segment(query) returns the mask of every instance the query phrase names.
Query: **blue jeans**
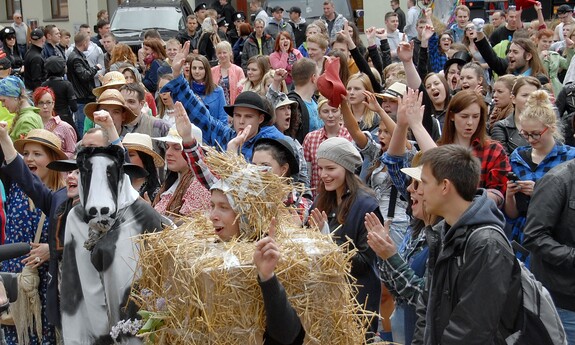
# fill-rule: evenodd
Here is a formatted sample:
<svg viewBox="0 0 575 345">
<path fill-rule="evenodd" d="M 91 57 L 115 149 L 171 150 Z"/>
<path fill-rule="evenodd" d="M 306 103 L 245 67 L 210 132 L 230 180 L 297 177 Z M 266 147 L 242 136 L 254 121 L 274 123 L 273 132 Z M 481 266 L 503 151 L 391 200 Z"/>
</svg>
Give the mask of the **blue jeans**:
<svg viewBox="0 0 575 345">
<path fill-rule="evenodd" d="M 567 336 L 567 341 L 569 345 L 575 345 L 575 311 L 565 310 L 566 309 L 557 308 L 558 313 L 561 320 Z"/>
<path fill-rule="evenodd" d="M 77 103 L 78 109 L 74 114 L 74 120 L 78 135 L 78 140 L 81 140 L 83 136 L 84 130 L 84 118 L 85 120 L 84 108 L 86 104 L 80 103 Z"/>
<path fill-rule="evenodd" d="M 396 302 L 394 310 L 390 318 L 393 340 L 395 343 L 402 344 L 406 344 L 405 329 L 405 304 L 399 303 Z"/>
</svg>

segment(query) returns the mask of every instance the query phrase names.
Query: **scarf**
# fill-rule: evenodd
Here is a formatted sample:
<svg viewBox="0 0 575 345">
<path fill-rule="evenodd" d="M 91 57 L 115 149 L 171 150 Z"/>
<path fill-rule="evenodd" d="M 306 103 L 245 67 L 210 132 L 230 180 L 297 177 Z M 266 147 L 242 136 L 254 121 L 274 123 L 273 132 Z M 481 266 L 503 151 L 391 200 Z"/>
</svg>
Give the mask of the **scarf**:
<svg viewBox="0 0 575 345">
<path fill-rule="evenodd" d="M 187 190 L 189 186 L 192 182 L 195 176 L 192 170 L 190 170 L 181 176 L 179 183 L 166 208 L 166 214 L 178 214 L 184 202 L 183 197 Z M 155 205 L 159 201 L 161 194 L 170 188 L 164 184 L 157 193 L 153 205 Z"/>
<path fill-rule="evenodd" d="M 513 103 L 510 102 L 507 106 L 503 108 L 497 107 L 494 108 L 489 118 L 488 125 L 489 128 L 493 128 L 493 126 L 496 122 L 506 118 L 510 113 L 513 113 L 514 107 Z"/>
<path fill-rule="evenodd" d="M 155 53 L 153 53 L 148 55 L 144 58 L 144 62 L 148 67 L 156 58 Z"/>
<path fill-rule="evenodd" d="M 194 81 L 193 80 L 191 84 L 193 92 L 200 95 L 204 95 L 205 93 L 206 85 L 203 83 L 199 83 Z"/>
</svg>

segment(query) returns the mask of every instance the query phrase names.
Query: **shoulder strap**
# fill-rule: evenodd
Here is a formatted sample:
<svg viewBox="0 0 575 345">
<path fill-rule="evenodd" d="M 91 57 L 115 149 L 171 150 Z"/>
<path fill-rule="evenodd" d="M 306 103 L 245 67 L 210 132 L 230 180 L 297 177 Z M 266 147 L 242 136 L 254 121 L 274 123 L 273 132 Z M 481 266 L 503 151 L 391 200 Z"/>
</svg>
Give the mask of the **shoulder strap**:
<svg viewBox="0 0 575 345">
<path fill-rule="evenodd" d="M 42 211 L 40 220 L 38 224 L 34 240 L 34 243 L 39 243 L 42 231 L 46 216 L 45 215 Z"/>
<path fill-rule="evenodd" d="M 507 238 L 507 237 L 503 231 L 499 226 L 493 225 L 479 225 L 479 226 L 472 228 L 472 232 L 471 233 L 467 238 L 464 248 L 462 259 L 463 260 L 463 264 L 465 264 L 466 253 L 468 244 L 470 239 L 477 230 L 493 230 L 499 233 L 505 240 L 512 252 L 513 252 L 513 249 Z"/>
</svg>

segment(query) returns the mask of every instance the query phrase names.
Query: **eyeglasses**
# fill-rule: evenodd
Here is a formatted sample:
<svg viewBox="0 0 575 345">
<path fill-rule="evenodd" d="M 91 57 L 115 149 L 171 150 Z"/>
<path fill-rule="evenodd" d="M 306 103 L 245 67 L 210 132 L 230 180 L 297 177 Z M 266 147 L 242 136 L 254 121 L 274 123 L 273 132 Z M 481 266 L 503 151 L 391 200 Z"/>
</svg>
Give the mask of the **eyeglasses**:
<svg viewBox="0 0 575 345">
<path fill-rule="evenodd" d="M 474 29 L 474 27 L 468 27 L 464 30 L 469 31 L 475 30 Z"/>
<path fill-rule="evenodd" d="M 38 106 L 41 107 L 46 107 L 50 106 L 55 103 L 51 101 L 48 101 L 44 102 L 38 102 Z"/>
<path fill-rule="evenodd" d="M 22 19 L 22 17 L 20 16 L 17 16 L 13 18 L 17 19 Z"/>
<path fill-rule="evenodd" d="M 520 134 L 524 139 L 529 140 L 529 138 L 532 138 L 534 140 L 539 140 L 544 133 L 550 128 L 548 127 L 547 126 L 544 130 L 539 133 L 529 133 L 525 131 L 521 130 Z"/>
<path fill-rule="evenodd" d="M 453 40 L 449 37 L 443 37 L 439 40 L 444 41 L 451 41 Z"/>
</svg>

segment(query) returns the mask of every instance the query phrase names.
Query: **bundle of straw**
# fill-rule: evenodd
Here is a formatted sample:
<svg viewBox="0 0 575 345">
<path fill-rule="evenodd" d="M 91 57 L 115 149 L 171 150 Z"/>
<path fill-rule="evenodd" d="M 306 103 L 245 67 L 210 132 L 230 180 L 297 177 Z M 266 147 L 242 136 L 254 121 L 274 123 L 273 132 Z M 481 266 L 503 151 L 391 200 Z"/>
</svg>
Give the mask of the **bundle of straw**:
<svg viewBox="0 0 575 345">
<path fill-rule="evenodd" d="M 207 163 L 216 175 L 220 177 L 224 191 L 232 196 L 235 210 L 238 214 L 242 236 L 230 242 L 219 242 L 214 234 L 211 222 L 203 215 L 197 215 L 176 229 L 139 236 L 139 268 L 141 276 L 132 298 L 145 310 L 161 313 L 165 325 L 147 336 L 148 340 L 153 339 L 160 344 L 216 344 L 221 345 L 260 344 L 265 330 L 264 308 L 253 259 L 255 247 L 253 241 L 265 235 L 273 217 L 277 223 L 276 240 L 282 254 L 275 271 L 301 321 L 306 333 L 305 344 L 364 344 L 368 318 L 355 299 L 356 290 L 349 272 L 355 250 L 347 250 L 348 244 L 338 247 L 328 235 L 323 235 L 317 229 L 311 230 L 292 227 L 292 215 L 283 204 L 283 200 L 293 188 L 284 178 L 256 169 L 239 156 L 208 149 Z M 253 229 L 245 237 L 241 226 Z"/>
<path fill-rule="evenodd" d="M 265 325 L 264 308 L 260 289 L 256 279 L 257 273 L 252 261 L 255 245 L 250 242 L 233 241 L 227 243 L 215 242 L 212 234 L 205 230 L 196 230 L 195 224 L 201 222 L 199 216 L 175 230 L 143 235 L 140 239 L 140 269 L 142 274 L 133 297 L 142 309 L 161 312 L 154 301 L 162 299 L 167 316 L 164 320 L 164 326 L 154 333 L 157 344 L 261 344 Z M 354 251 L 346 252 L 335 244 L 329 236 L 303 229 L 278 229 L 277 240 L 282 256 L 276 269 L 276 275 L 285 288 L 289 299 L 298 314 L 306 332 L 305 344 L 360 344 L 364 342 L 367 317 L 354 298 L 355 292 L 349 272 Z M 145 289 L 147 297 L 138 292 Z"/>
</svg>

